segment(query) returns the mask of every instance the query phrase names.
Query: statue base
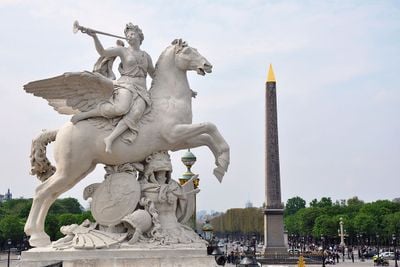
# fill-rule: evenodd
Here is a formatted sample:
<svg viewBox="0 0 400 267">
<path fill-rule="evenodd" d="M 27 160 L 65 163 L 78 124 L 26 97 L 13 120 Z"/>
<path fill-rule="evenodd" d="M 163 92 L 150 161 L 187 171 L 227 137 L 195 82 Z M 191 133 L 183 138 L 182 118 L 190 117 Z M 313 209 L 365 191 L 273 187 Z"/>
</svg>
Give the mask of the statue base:
<svg viewBox="0 0 400 267">
<path fill-rule="evenodd" d="M 91 266 L 102 267 L 147 267 L 151 266 L 158 267 L 180 267 L 185 266 L 208 267 L 215 266 L 215 260 L 213 256 L 207 256 L 206 249 L 200 248 L 188 248 L 172 246 L 151 249 L 141 248 L 120 248 L 112 249 L 80 250 L 73 249 L 63 250 L 56 250 L 53 248 L 34 248 L 30 250 L 22 252 L 21 261 L 21 266 L 28 267 L 56 266 L 71 267 L 87 267 Z"/>
</svg>

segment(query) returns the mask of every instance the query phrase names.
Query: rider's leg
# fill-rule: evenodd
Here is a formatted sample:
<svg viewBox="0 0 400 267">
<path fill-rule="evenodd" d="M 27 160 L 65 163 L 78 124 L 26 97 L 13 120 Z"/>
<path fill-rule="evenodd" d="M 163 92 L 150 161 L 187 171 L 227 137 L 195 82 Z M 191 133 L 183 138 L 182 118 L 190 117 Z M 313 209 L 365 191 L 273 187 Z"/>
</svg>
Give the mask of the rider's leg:
<svg viewBox="0 0 400 267">
<path fill-rule="evenodd" d="M 126 123 L 121 119 L 118 123 L 117 125 L 110 135 L 105 138 L 104 139 L 105 147 L 105 151 L 108 153 L 112 153 L 112 149 L 111 149 L 113 141 L 120 135 L 128 129 L 128 127 Z"/>
<path fill-rule="evenodd" d="M 124 116 L 124 118 L 119 121 L 116 127 L 109 136 L 107 136 L 104 140 L 106 146 L 105 151 L 109 153 L 113 153 L 111 148 L 113 143 L 115 139 L 128 129 L 128 128 L 134 131 L 134 138 L 136 138 L 137 134 L 136 130 L 137 128 L 137 124 L 145 111 L 146 105 L 145 101 L 140 97 L 137 97 L 132 107 L 130 112 Z"/>
<path fill-rule="evenodd" d="M 76 114 L 71 118 L 71 122 L 75 124 L 80 121 L 89 118 L 102 116 L 100 117 L 112 118 L 124 115 L 129 112 L 132 102 L 132 93 L 127 89 L 121 88 L 114 91 L 112 98 L 108 101 L 102 102 L 94 109 Z"/>
</svg>

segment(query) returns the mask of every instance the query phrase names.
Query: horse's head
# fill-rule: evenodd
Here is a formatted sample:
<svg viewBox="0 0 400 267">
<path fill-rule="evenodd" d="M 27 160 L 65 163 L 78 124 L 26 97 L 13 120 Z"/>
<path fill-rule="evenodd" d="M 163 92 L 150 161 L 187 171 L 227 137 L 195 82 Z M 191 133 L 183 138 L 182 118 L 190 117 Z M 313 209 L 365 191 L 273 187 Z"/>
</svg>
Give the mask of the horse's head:
<svg viewBox="0 0 400 267">
<path fill-rule="evenodd" d="M 206 73 L 212 73 L 212 66 L 208 60 L 197 51 L 197 49 L 191 47 L 185 42 L 180 39 L 175 39 L 172 43 L 175 48 L 175 63 L 178 68 L 182 70 L 195 70 L 198 74 L 203 75 Z"/>
</svg>

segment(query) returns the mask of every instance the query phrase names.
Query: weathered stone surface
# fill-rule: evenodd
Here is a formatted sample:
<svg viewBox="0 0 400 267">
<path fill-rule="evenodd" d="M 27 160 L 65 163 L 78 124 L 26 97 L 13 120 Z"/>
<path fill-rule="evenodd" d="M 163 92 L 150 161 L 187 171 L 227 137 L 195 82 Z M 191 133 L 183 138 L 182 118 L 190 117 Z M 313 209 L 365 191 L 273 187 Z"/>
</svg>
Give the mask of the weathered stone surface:
<svg viewBox="0 0 400 267">
<path fill-rule="evenodd" d="M 200 75 L 213 72 L 211 63 L 195 49 L 180 39 L 175 39 L 162 53 L 154 69 L 150 56 L 139 48 L 144 36 L 139 27 L 130 23 L 126 25 L 125 32 L 128 47 L 119 42 L 116 47 L 104 49 L 97 35 L 98 31 L 83 27 L 75 23 L 75 31 L 80 30 L 92 37 L 100 57 L 93 72 L 70 72 L 51 78 L 30 82 L 24 86 L 25 91 L 45 99 L 60 114 L 73 115 L 72 119 L 58 130 L 41 133 L 32 143 L 31 158 L 32 172 L 43 182 L 37 189 L 25 227 L 25 232 L 29 238 L 30 245 L 34 247 L 43 247 L 51 245 L 50 238 L 44 231 L 44 224 L 48 210 L 55 200 L 94 170 L 97 164 L 103 164 L 107 166 L 121 166 L 132 163 L 135 171 L 140 171 L 140 165 L 148 160 L 149 156 L 162 151 L 167 152 L 207 145 L 214 155 L 216 166 L 214 174 L 220 182 L 229 166 L 229 146 L 219 132 L 213 123 L 192 124 L 192 98 L 196 95 L 190 88 L 187 77 L 187 71 L 195 71 Z M 128 178 L 119 177 L 115 183 L 111 180 L 88 187 L 83 196 L 93 198 L 93 215 L 100 225 L 108 227 L 106 231 L 111 232 L 118 227 L 120 222 L 136 208 L 140 195 L 138 183 L 129 185 Z M 153 204 L 160 213 L 160 223 L 153 219 L 153 225 L 161 224 L 159 240 L 190 242 L 194 241 L 193 233 L 189 233 L 176 222 L 176 216 L 169 218 L 171 211 L 179 215 L 179 221 L 184 221 L 191 216 L 190 212 L 192 204 L 185 196 L 196 194 L 178 187 L 174 188 L 177 201 L 163 191 L 173 187 L 169 179 L 163 182 L 157 181 L 150 176 L 149 182 L 154 188 L 149 189 L 160 196 L 161 202 Z M 90 229 L 74 226 L 67 232 L 69 236 L 65 240 L 68 246 L 75 244 L 76 236 L 80 235 L 79 241 L 84 245 L 88 234 L 94 235 L 94 231 L 102 231 L 104 227 Z M 52 166 L 46 156 L 46 147 L 50 142 L 54 142 L 54 154 L 57 159 L 57 166 Z M 112 81 L 112 64 L 117 56 L 122 62 L 118 69 L 121 75 L 116 81 Z M 140 229 L 135 228 L 132 243 L 136 242 L 144 236 Z M 146 83 L 147 73 L 153 78 L 152 87 L 147 92 Z M 174 221 L 174 227 L 165 231 L 167 222 Z M 167 207 L 167 216 L 160 211 Z M 178 231 L 183 235 L 174 237 Z M 168 206 L 164 201 L 174 203 Z M 148 196 L 149 201 L 154 202 L 152 198 Z"/>
<path fill-rule="evenodd" d="M 271 65 L 268 77 L 273 77 L 272 81 L 267 81 L 266 86 L 266 108 L 265 112 L 266 118 L 266 133 L 265 176 L 265 202 L 266 206 L 264 218 L 264 245 L 266 254 L 277 253 L 287 253 L 284 241 L 283 214 L 283 205 L 281 201 L 280 171 L 279 158 L 278 132 L 277 111 L 276 88 L 276 84 Z"/>
<path fill-rule="evenodd" d="M 210 267 L 215 266 L 215 262 L 214 257 L 206 255 L 206 249 L 190 249 L 179 247 L 171 247 L 169 248 L 150 249 L 132 248 L 106 249 L 98 250 L 69 250 L 59 251 L 48 248 L 36 248 L 22 253 L 21 262 L 21 266 L 28 267 L 41 267 L 50 264 L 62 261 L 64 267 L 116 267 L 185 267 L 189 266 L 204 267 Z"/>
</svg>

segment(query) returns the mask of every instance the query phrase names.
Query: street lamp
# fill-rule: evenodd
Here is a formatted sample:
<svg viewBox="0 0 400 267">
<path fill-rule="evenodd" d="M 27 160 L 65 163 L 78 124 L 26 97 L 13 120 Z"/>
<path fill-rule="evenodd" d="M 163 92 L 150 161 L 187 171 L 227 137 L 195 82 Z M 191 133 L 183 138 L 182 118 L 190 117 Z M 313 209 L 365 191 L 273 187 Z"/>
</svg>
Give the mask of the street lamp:
<svg viewBox="0 0 400 267">
<path fill-rule="evenodd" d="M 213 257 L 214 255 L 215 260 L 217 264 L 217 265 L 224 266 L 226 262 L 226 257 L 222 251 L 219 247 L 218 245 L 214 245 L 214 248 L 211 254 Z"/>
<path fill-rule="evenodd" d="M 380 238 L 379 234 L 376 234 L 377 249 L 377 255 L 379 259 L 380 250 L 379 247 L 379 236 Z"/>
<path fill-rule="evenodd" d="M 392 237 L 394 249 L 395 263 L 395 267 L 398 267 L 397 256 L 397 239 L 396 234 L 392 234 Z"/>
<path fill-rule="evenodd" d="M 254 258 L 256 258 L 256 236 L 254 233 L 252 237 L 252 242 L 254 253 Z"/>
<path fill-rule="evenodd" d="M 363 234 L 360 234 L 361 244 L 361 261 L 363 262 L 365 261 L 364 256 L 364 241 Z"/>
<path fill-rule="evenodd" d="M 10 267 L 10 257 L 11 243 L 12 245 L 11 239 L 9 239 L 7 240 L 8 250 L 8 256 L 7 263 L 7 267 Z"/>
<path fill-rule="evenodd" d="M 257 267 L 259 266 L 256 260 L 255 254 L 253 257 L 251 254 L 250 250 L 250 246 L 247 247 L 247 253 L 246 251 L 244 258 L 235 266 L 240 267 Z M 248 245 L 250 245 L 249 243 Z"/>
<path fill-rule="evenodd" d="M 345 253 L 345 245 L 346 247 L 344 240 L 345 236 L 347 236 L 346 230 L 345 232 L 343 225 L 344 227 L 343 219 L 344 218 L 340 217 L 340 223 L 339 221 L 340 229 L 338 229 L 338 234 L 340 238 L 340 246 L 342 250 L 342 259 L 344 263 Z"/>
<path fill-rule="evenodd" d="M 292 251 L 292 255 L 294 255 L 294 247 L 295 249 L 294 245 L 295 241 L 294 242 L 295 236 L 294 234 L 289 235 L 291 236 L 291 241 Z"/>
<path fill-rule="evenodd" d="M 325 239 L 323 235 L 321 233 L 322 248 L 322 267 L 325 267 Z"/>
</svg>

